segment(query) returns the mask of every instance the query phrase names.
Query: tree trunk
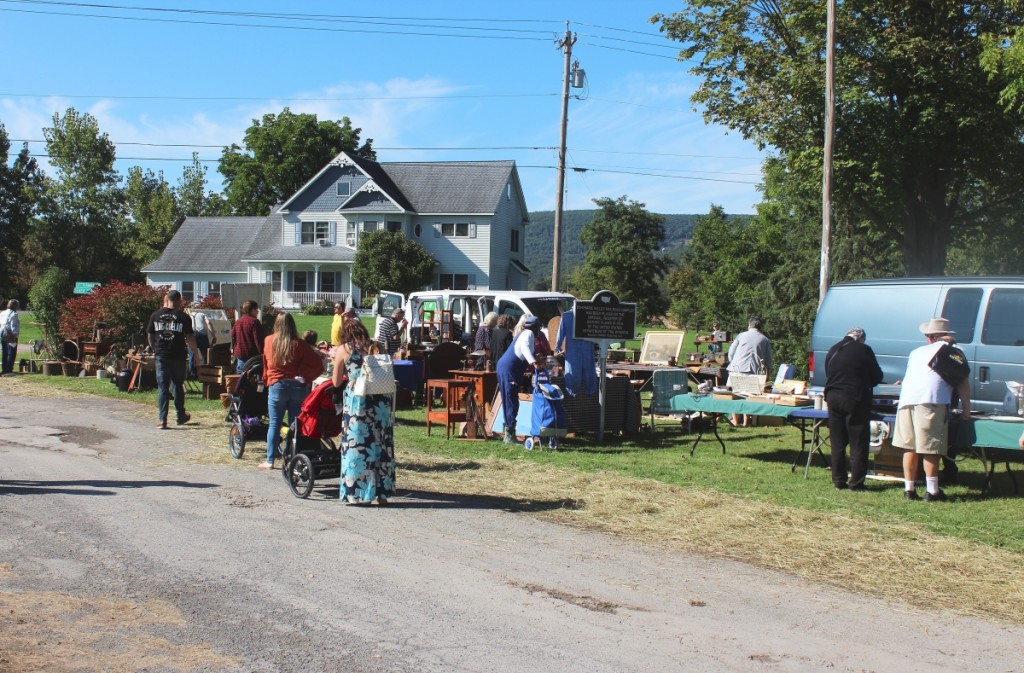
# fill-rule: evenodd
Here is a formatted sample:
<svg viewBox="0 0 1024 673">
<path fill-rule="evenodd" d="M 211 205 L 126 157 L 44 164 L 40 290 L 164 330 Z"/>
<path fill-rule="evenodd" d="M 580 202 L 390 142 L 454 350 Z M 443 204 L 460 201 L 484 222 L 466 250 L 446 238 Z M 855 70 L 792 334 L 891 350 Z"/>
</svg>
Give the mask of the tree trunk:
<svg viewBox="0 0 1024 673">
<path fill-rule="evenodd" d="M 924 205 L 913 209 L 904 219 L 903 248 L 905 271 L 908 276 L 944 276 L 950 229 L 950 222 L 948 217 L 936 214 Z"/>
</svg>

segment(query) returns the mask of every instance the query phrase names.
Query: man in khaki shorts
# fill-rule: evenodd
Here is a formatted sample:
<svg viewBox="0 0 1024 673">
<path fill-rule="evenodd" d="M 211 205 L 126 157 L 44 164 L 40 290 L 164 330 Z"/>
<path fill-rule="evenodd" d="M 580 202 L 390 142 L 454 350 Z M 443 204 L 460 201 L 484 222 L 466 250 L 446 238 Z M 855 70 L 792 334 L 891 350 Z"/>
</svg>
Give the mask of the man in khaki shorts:
<svg viewBox="0 0 1024 673">
<path fill-rule="evenodd" d="M 938 488 L 940 458 L 948 452 L 948 419 L 953 387 L 928 365 L 944 343 L 942 337 L 953 334 L 948 319 L 933 318 L 919 326 L 928 343 L 909 353 L 906 373 L 903 379 L 897 412 L 893 442 L 895 447 L 904 449 L 903 466 L 905 485 L 905 499 L 919 500 L 916 490 L 915 479 L 919 464 L 923 459 L 926 482 L 925 502 L 944 501 L 947 496 Z M 967 377 L 957 387 L 965 418 L 970 417 L 970 381 Z"/>
</svg>

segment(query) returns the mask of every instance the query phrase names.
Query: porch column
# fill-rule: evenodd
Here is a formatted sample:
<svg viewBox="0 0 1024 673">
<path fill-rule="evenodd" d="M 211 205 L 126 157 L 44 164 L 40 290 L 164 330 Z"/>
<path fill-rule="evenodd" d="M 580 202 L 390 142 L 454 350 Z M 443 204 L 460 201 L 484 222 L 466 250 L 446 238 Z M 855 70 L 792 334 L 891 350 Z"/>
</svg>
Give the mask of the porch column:
<svg viewBox="0 0 1024 673">
<path fill-rule="evenodd" d="M 281 278 L 281 287 L 280 291 L 281 297 L 281 307 L 285 307 L 286 289 L 286 280 L 285 263 L 279 263 L 280 274 Z"/>
<path fill-rule="evenodd" d="M 314 303 L 319 300 L 320 284 L 320 264 L 314 264 L 314 299 Z"/>
</svg>

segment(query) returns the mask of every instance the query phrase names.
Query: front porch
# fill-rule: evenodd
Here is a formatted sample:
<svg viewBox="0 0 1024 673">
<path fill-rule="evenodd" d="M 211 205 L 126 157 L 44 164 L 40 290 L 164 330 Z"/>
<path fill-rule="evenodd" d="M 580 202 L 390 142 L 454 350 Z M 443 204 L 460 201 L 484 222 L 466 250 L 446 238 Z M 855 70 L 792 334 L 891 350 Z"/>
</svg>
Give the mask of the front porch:
<svg viewBox="0 0 1024 673">
<path fill-rule="evenodd" d="M 351 294 L 346 292 L 285 291 L 275 291 L 272 293 L 274 305 L 283 309 L 290 310 L 299 309 L 303 306 L 320 303 L 333 304 L 339 301 L 344 302 L 348 307 L 351 303 Z"/>
</svg>

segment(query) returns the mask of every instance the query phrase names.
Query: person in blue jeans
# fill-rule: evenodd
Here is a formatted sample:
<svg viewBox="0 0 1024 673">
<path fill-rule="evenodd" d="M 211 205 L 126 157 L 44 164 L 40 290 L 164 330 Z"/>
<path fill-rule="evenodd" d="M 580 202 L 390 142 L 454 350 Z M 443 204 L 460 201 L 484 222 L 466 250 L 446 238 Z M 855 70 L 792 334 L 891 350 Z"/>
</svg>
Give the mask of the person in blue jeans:
<svg viewBox="0 0 1024 673">
<path fill-rule="evenodd" d="M 281 431 L 286 411 L 290 422 L 295 421 L 312 383 L 324 370 L 323 361 L 318 352 L 299 336 L 293 317 L 286 312 L 276 317 L 273 334 L 265 340 L 263 351 L 263 380 L 268 389 L 268 410 L 269 420 L 266 462 L 260 465 L 259 469 L 273 469 L 275 458 L 280 455 Z"/>
<path fill-rule="evenodd" d="M 191 417 L 185 410 L 184 387 L 188 350 L 198 357 L 196 342 L 193 335 L 193 324 L 191 318 L 181 310 L 182 299 L 178 290 L 171 290 L 165 296 L 163 306 L 152 314 L 147 325 L 147 334 L 150 346 L 154 352 L 158 393 L 158 429 L 164 430 L 168 428 L 169 401 L 173 396 L 178 426 L 187 423 Z"/>
<path fill-rule="evenodd" d="M 523 323 L 524 328 L 514 339 L 510 347 L 506 350 L 497 363 L 497 374 L 498 388 L 501 394 L 504 417 L 504 443 L 513 444 L 516 440 L 516 421 L 519 408 L 519 400 L 518 395 L 526 369 L 529 365 L 533 370 L 542 369 L 544 365 L 536 359 L 534 341 L 541 327 L 537 316 L 527 315 Z"/>
</svg>

